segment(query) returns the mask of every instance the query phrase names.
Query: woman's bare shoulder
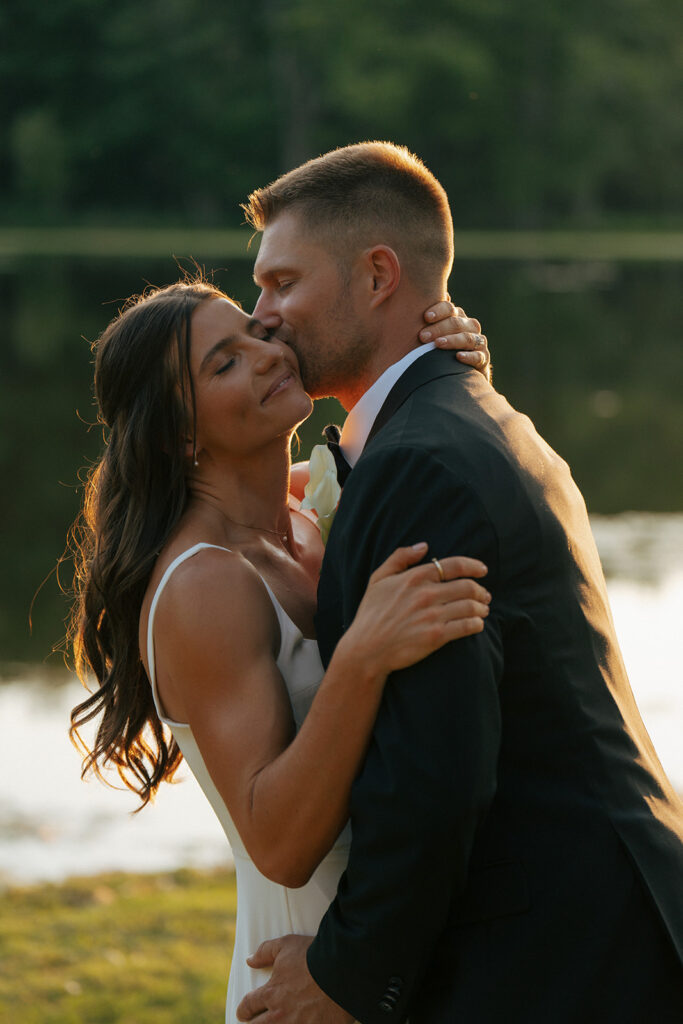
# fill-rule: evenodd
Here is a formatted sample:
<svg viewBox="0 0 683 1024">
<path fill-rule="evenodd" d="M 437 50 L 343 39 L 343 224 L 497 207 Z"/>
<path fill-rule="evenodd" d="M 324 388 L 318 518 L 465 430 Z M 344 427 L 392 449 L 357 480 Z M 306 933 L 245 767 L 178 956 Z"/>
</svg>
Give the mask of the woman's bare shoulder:
<svg viewBox="0 0 683 1024">
<path fill-rule="evenodd" d="M 245 622 L 266 625 L 272 620 L 272 605 L 262 579 L 256 569 L 241 553 L 218 547 L 207 547 L 199 550 L 176 568 L 166 584 L 160 603 L 164 602 L 167 616 L 184 630 L 188 622 L 197 625 L 215 621 L 230 630 Z"/>
<path fill-rule="evenodd" d="M 238 643 L 244 648 L 255 646 L 276 649 L 279 629 L 276 616 L 266 588 L 256 569 L 240 553 L 213 546 L 199 549 L 177 566 L 167 581 L 158 601 L 154 627 L 157 648 L 160 644 L 172 659 L 184 660 L 184 655 L 191 650 L 195 659 L 221 658 Z M 152 599 L 164 574 L 177 556 L 172 551 L 161 555 L 148 589 L 141 618 L 141 639 L 146 636 L 148 618 Z"/>
</svg>

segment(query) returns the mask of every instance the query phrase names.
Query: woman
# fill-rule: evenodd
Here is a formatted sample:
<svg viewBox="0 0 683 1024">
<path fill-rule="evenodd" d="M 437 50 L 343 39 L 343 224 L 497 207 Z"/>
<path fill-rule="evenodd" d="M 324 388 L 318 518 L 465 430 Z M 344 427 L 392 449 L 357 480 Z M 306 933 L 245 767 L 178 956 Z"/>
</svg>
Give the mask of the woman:
<svg viewBox="0 0 683 1024">
<path fill-rule="evenodd" d="M 82 520 L 74 534 L 77 559 L 74 646 L 78 673 L 95 672 L 100 689 L 72 712 L 72 730 L 102 713 L 97 739 L 83 770 L 112 763 L 145 804 L 184 756 L 220 818 L 235 855 L 239 897 L 235 947 L 226 1014 L 231 1022 L 240 996 L 264 980 L 244 962 L 264 937 L 294 931 L 311 934 L 333 896 L 346 858 L 348 798 L 389 673 L 421 659 L 446 642 L 482 630 L 490 595 L 473 580 L 455 577 L 484 575 L 485 566 L 470 559 L 443 558 L 439 566 L 417 564 L 426 556 L 426 544 L 396 551 L 372 576 L 357 614 L 324 674 L 313 635 L 316 585 L 324 548 L 315 524 L 289 494 L 290 442 L 295 427 L 310 414 L 312 404 L 302 387 L 294 353 L 211 285 L 199 280 L 174 285 L 130 301 L 97 342 L 95 384 L 101 419 L 109 430 L 108 444 L 88 483 Z"/>
</svg>

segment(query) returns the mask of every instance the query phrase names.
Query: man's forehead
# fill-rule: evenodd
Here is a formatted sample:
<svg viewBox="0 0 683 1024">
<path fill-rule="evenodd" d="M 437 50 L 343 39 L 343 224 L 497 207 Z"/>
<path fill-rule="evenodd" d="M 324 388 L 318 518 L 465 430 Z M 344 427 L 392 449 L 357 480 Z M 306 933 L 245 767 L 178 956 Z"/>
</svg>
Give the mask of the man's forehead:
<svg viewBox="0 0 683 1024">
<path fill-rule="evenodd" d="M 264 228 L 254 267 L 254 275 L 260 277 L 285 269 L 291 269 L 293 264 L 319 258 L 322 247 L 318 238 L 312 236 L 311 230 L 307 229 L 301 217 L 294 212 L 286 211 L 279 215 Z"/>
</svg>

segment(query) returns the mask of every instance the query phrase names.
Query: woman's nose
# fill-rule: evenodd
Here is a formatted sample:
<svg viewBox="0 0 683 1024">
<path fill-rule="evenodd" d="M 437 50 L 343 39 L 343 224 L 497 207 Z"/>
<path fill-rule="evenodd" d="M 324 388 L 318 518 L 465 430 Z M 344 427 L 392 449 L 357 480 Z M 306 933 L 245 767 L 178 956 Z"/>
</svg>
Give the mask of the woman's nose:
<svg viewBox="0 0 683 1024">
<path fill-rule="evenodd" d="M 254 353 L 254 370 L 258 373 L 264 373 L 271 369 L 275 365 L 283 360 L 283 353 L 281 347 L 275 342 L 258 339 L 254 339 L 256 347 Z"/>
</svg>

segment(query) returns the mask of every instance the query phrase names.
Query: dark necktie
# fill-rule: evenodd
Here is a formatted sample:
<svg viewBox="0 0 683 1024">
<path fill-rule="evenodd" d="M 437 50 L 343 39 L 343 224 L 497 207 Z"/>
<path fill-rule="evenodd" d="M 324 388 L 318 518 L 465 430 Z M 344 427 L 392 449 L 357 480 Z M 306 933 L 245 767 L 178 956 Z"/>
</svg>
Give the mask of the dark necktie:
<svg viewBox="0 0 683 1024">
<path fill-rule="evenodd" d="M 334 424 L 329 424 L 324 428 L 323 433 L 327 441 L 327 445 L 333 456 L 336 466 L 338 483 L 342 489 L 352 469 L 347 461 L 340 447 L 340 440 L 341 432 L 339 427 Z"/>
</svg>

